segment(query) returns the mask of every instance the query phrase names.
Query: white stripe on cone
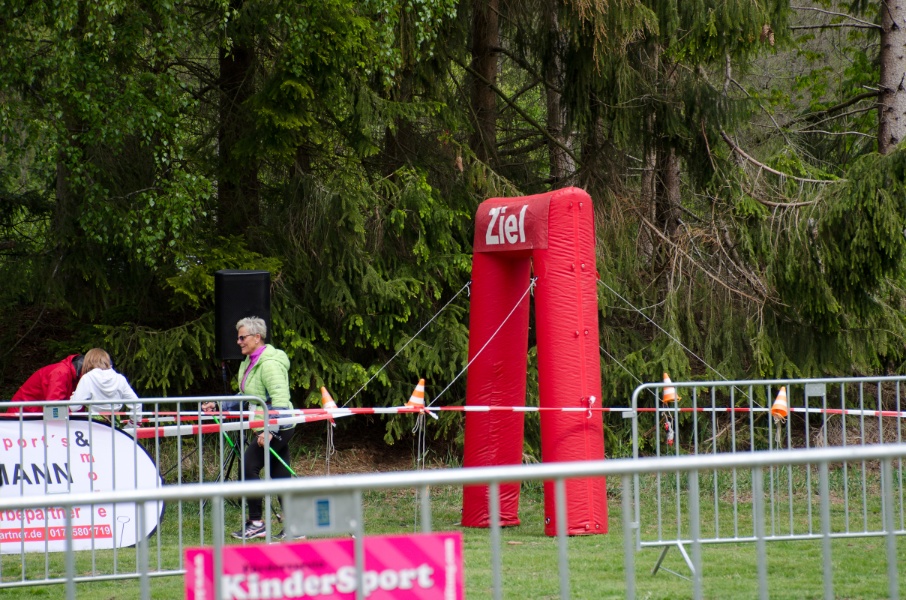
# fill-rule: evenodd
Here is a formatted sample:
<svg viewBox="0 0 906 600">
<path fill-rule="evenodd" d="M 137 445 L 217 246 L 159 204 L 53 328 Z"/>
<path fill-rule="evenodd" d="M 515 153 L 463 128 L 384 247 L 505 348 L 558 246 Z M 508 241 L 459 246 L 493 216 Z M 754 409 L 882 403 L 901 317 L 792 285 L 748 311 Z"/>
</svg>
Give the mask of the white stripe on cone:
<svg viewBox="0 0 906 600">
<path fill-rule="evenodd" d="M 781 421 L 785 420 L 789 413 L 789 409 L 787 401 L 787 396 L 785 386 L 782 386 L 778 393 L 770 411 L 776 420 Z"/>
<path fill-rule="evenodd" d="M 663 388 L 663 403 L 672 403 L 677 401 L 677 396 L 675 386 L 669 385 Z M 668 374 L 665 372 L 663 376 L 665 384 L 671 384 L 672 382 Z"/>
<path fill-rule="evenodd" d="M 406 405 L 407 407 L 420 408 L 425 408 L 425 380 L 421 378 L 412 393 Z"/>
</svg>

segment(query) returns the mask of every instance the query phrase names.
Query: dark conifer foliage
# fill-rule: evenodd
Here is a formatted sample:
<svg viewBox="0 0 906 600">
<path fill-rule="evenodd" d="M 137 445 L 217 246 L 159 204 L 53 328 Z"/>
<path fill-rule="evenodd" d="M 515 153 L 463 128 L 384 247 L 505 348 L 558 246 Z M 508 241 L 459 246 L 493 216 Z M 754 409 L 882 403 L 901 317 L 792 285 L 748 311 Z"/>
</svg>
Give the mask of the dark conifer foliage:
<svg viewBox="0 0 906 600">
<path fill-rule="evenodd" d="M 904 69 L 883 49 L 906 24 L 874 2 L 752 0 L 243 0 L 159 3 L 69 0 L 0 2 L 0 302 L 10 323 L 1 333 L 0 369 L 7 397 L 21 380 L 20 355 L 54 357 L 96 345 L 106 347 L 140 392 L 147 396 L 219 393 L 223 389 L 213 336 L 213 273 L 222 268 L 271 271 L 275 344 L 291 355 L 294 400 L 299 407 L 317 405 L 324 384 L 341 405 L 402 405 L 420 376 L 428 380 L 428 398 L 446 388 L 441 404 L 459 404 L 464 396 L 473 218 L 477 205 L 487 197 L 530 194 L 575 184 L 589 190 L 597 205 L 604 404 L 624 405 L 635 386 L 669 371 L 674 380 L 892 372 L 903 366 L 904 162 L 898 92 L 885 82 Z M 386 421 L 386 438 L 392 442 L 405 432 L 402 420 Z M 436 432 L 456 436 L 459 417 L 444 418 Z"/>
</svg>

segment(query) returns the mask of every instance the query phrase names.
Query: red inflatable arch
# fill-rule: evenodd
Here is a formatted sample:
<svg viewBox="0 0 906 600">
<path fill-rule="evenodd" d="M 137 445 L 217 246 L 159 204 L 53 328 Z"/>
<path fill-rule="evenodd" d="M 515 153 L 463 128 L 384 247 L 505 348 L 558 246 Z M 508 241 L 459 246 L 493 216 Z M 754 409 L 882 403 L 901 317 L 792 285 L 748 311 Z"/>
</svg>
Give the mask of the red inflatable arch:
<svg viewBox="0 0 906 600">
<path fill-rule="evenodd" d="M 549 193 L 518 198 L 493 198 L 480 204 L 476 218 L 471 297 L 467 405 L 503 407 L 525 406 L 530 295 L 526 294 L 532 273 L 537 279 L 534 292 L 540 402 L 541 407 L 588 407 L 601 400 L 601 376 L 598 332 L 594 221 L 591 198 L 582 189 L 568 188 Z M 521 464 L 523 459 L 523 412 L 494 411 L 486 413 L 466 412 L 464 467 Z M 543 411 L 541 415 L 542 460 L 546 462 L 604 459 L 602 412 Z M 606 533 L 608 525 L 605 478 L 586 478 L 566 481 L 567 531 L 569 535 Z M 489 527 L 488 486 L 467 486 L 464 490 L 462 526 Z M 500 487 L 502 526 L 518 525 L 519 484 L 507 484 Z M 556 535 L 555 493 L 552 482 L 545 482 L 545 534 Z"/>
</svg>

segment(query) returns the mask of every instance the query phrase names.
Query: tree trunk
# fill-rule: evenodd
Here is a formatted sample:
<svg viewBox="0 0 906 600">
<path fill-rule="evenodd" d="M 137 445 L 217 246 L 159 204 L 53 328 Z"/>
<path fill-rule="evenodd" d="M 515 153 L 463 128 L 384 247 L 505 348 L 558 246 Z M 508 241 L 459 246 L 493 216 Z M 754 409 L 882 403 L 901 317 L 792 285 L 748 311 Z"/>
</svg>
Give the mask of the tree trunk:
<svg viewBox="0 0 906 600">
<path fill-rule="evenodd" d="M 57 153 L 55 180 L 56 206 L 53 217 L 53 233 L 58 248 L 69 248 L 79 241 L 82 235 L 78 223 L 81 202 L 77 190 L 73 190 L 71 168 L 67 161 L 67 155 L 75 155 L 75 152 L 68 152 L 61 148 Z M 61 108 L 62 119 L 66 126 L 67 138 L 64 143 L 67 148 L 77 148 L 81 160 L 85 160 L 84 135 L 86 129 L 84 123 L 75 116 L 76 109 L 67 101 Z M 80 39 L 86 28 L 86 4 L 78 3 L 76 21 L 72 31 L 72 39 Z M 84 89 L 82 84 L 78 84 L 80 89 Z"/>
<path fill-rule="evenodd" d="M 653 112 L 646 116 L 647 121 L 640 191 L 640 201 L 641 211 L 648 221 L 652 223 L 656 223 L 656 181 L 657 159 L 656 143 L 654 138 L 655 132 L 655 116 Z M 654 254 L 655 241 L 654 234 L 643 225 L 640 227 L 639 248 L 640 255 L 649 260 Z"/>
<path fill-rule="evenodd" d="M 497 114 L 496 107 L 496 95 L 491 86 L 496 82 L 498 67 L 499 27 L 499 0 L 473 0 L 472 27 L 472 60 L 471 67 L 474 73 L 471 78 L 471 112 L 474 123 L 474 129 L 470 141 L 470 146 L 477 159 L 495 165 L 497 156 L 496 125 Z"/>
<path fill-rule="evenodd" d="M 641 176 L 641 188 L 640 192 L 641 210 L 643 214 L 650 223 L 657 223 L 656 199 L 657 193 L 657 156 L 658 138 L 656 114 L 652 106 L 645 118 L 643 168 Z M 654 232 L 649 231 L 647 227 L 641 226 L 640 231 L 640 254 L 650 260 L 655 254 L 656 241 Z M 652 80 L 653 87 L 659 74 L 659 60 L 660 48 L 658 44 L 652 44 L 647 71 Z M 643 67 L 647 63 L 643 59 Z"/>
<path fill-rule="evenodd" d="M 881 154 L 887 154 L 906 138 L 906 86 L 903 81 L 906 76 L 906 0 L 888 0 L 881 5 L 880 77 L 878 149 Z"/>
<path fill-rule="evenodd" d="M 256 57 L 253 37 L 243 33 L 241 24 L 231 23 L 228 27 L 233 43 L 232 48 L 220 50 L 218 83 L 220 92 L 219 152 L 220 168 L 218 179 L 219 228 L 223 235 L 242 235 L 250 228 L 258 225 L 260 221 L 258 163 L 251 157 L 242 155 L 238 150 L 241 142 L 253 134 L 254 123 L 246 105 L 247 100 L 254 94 L 254 77 Z M 231 5 L 238 15 L 242 4 L 241 0 L 234 0 Z"/>
<path fill-rule="evenodd" d="M 557 8 L 559 4 L 558 0 L 548 0 L 545 4 L 545 17 L 548 29 L 548 55 L 545 61 L 545 72 L 547 111 L 547 128 L 551 138 L 548 142 L 550 167 L 550 175 L 553 187 L 569 184 L 576 170 L 576 165 L 566 148 L 572 148 L 573 138 L 566 130 L 566 115 L 561 102 L 561 91 L 565 82 L 562 59 L 564 44 L 563 34 L 560 30 Z"/>
<path fill-rule="evenodd" d="M 680 215 L 680 162 L 673 147 L 663 147 L 658 153 L 657 191 L 656 196 L 656 225 L 670 238 L 678 227 Z"/>
<path fill-rule="evenodd" d="M 400 116 L 394 119 L 394 126 L 386 128 L 384 138 L 384 150 L 386 157 L 386 163 L 384 169 L 384 176 L 390 176 L 403 166 L 409 163 L 411 157 L 417 153 L 416 132 L 411 119 Z M 400 82 L 392 97 L 393 101 L 404 105 L 412 101 L 412 82 L 415 75 L 411 68 L 404 68 Z"/>
<path fill-rule="evenodd" d="M 78 234 L 78 223 L 79 201 L 77 195 L 73 193 L 70 184 L 71 170 L 67 164 L 64 152 L 59 150 L 56 166 L 56 208 L 53 214 L 53 229 L 58 245 L 66 246 L 72 243 Z M 79 146 L 74 141 L 71 146 Z"/>
</svg>

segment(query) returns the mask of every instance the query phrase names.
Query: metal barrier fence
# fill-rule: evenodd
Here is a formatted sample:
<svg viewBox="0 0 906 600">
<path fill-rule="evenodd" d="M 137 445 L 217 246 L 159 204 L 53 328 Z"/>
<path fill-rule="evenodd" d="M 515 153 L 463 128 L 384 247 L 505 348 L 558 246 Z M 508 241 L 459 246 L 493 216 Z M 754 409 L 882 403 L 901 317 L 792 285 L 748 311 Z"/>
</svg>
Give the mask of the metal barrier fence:
<svg viewBox="0 0 906 600">
<path fill-rule="evenodd" d="M 885 537 L 883 554 L 886 560 L 887 590 L 890 598 L 899 598 L 895 518 L 897 510 L 893 465 L 906 457 L 906 444 L 889 444 L 852 447 L 613 460 L 587 462 L 339 476 L 257 482 L 243 482 L 165 486 L 160 489 L 71 493 L 55 498 L 52 504 L 40 496 L 7 499 L 4 511 L 47 510 L 50 505 L 71 514 L 76 507 L 131 503 L 139 507 L 137 520 L 142 521 L 146 506 L 164 503 L 210 502 L 213 509 L 211 544 L 216 558 L 224 547 L 224 503 L 229 499 L 255 493 L 279 494 L 289 501 L 314 495 L 349 493 L 360 499 L 365 490 L 413 488 L 424 491 L 420 496 L 421 530 L 431 532 L 431 496 L 427 492 L 430 486 L 490 484 L 491 529 L 489 533 L 494 598 L 502 598 L 501 543 L 498 508 L 500 483 L 518 481 L 555 481 L 559 523 L 565 523 L 565 480 L 576 477 L 607 476 L 621 480 L 623 558 L 626 598 L 636 597 L 635 560 L 637 522 L 633 522 L 633 480 L 663 473 L 684 473 L 687 484 L 682 489 L 688 496 L 688 509 L 680 517 L 690 530 L 692 592 L 695 598 L 703 598 L 702 544 L 706 542 L 703 508 L 698 500 L 703 492 L 699 474 L 711 471 L 750 472 L 753 489 L 754 542 L 757 553 L 757 582 L 759 598 L 768 598 L 769 588 L 765 542 L 771 537 L 765 528 L 770 509 L 764 475 L 777 467 L 816 466 L 820 511 L 818 536 L 822 542 L 824 598 L 835 598 L 830 543 L 832 532 L 830 470 L 833 464 L 879 463 L 880 482 L 879 505 L 883 526 L 877 533 Z M 120 574 L 120 578 L 139 577 L 142 598 L 151 598 L 151 578 L 185 573 L 184 569 L 161 569 L 159 551 L 156 565 L 148 535 L 139 540 L 135 548 L 136 574 Z M 560 526 L 557 534 L 560 598 L 583 597 L 582 590 L 571 590 L 566 529 Z M 65 537 L 66 596 L 75 599 L 77 583 L 86 579 L 75 574 L 75 540 L 70 526 Z M 356 556 L 360 556 L 365 525 L 359 519 L 356 529 Z M 214 583 L 218 582 L 223 571 L 215 558 Z M 357 559 L 357 575 L 362 577 L 362 563 Z M 360 583 L 356 590 L 357 598 L 364 597 Z M 220 597 L 216 587 L 213 597 Z"/>
<path fill-rule="evenodd" d="M 729 459 L 763 450 L 789 452 L 795 448 L 837 447 L 846 450 L 860 448 L 868 444 L 903 442 L 902 388 L 906 377 L 876 377 L 790 380 L 679 382 L 640 385 L 632 395 L 632 456 L 673 457 L 688 455 Z M 759 537 L 756 515 L 760 496 L 751 492 L 756 483 L 747 472 L 716 470 L 701 474 L 702 496 L 694 500 L 709 517 L 698 532 L 690 531 L 682 518 L 693 499 L 682 494 L 684 474 L 664 472 L 634 477 L 634 511 L 637 548 L 654 547 L 663 548 L 652 571 L 656 574 L 670 548 L 677 547 L 691 571 L 694 563 L 685 548 L 695 540 L 708 543 L 863 537 L 905 533 L 903 460 L 895 461 L 892 478 L 883 479 L 876 464 L 860 462 L 826 466 L 833 490 L 835 518 L 828 531 L 818 527 L 823 508 L 816 504 L 822 481 L 815 470 L 820 466 L 807 461 L 795 467 L 778 458 L 778 465 L 768 465 L 763 483 L 766 500 L 765 533 Z M 769 412 L 782 386 L 785 390 L 789 414 L 785 421 L 775 420 Z M 881 488 L 892 500 L 883 516 L 878 509 Z M 663 403 L 664 390 L 672 387 L 680 398 L 676 402 Z M 657 499 L 654 509 L 642 510 L 642 497 Z"/>
<path fill-rule="evenodd" d="M 40 412 L 2 413 L 0 424 L 0 560 L 0 589 L 63 583 L 68 579 L 51 567 L 52 555 L 72 548 L 91 556 L 90 574 L 76 577 L 76 582 L 135 578 L 140 574 L 136 540 L 151 538 L 161 547 L 161 522 L 165 514 L 163 501 L 139 510 L 132 504 L 94 502 L 89 506 L 72 505 L 68 497 L 84 492 L 98 497 L 114 490 L 146 490 L 154 496 L 169 488 L 192 483 L 216 483 L 240 477 L 245 464 L 240 441 L 250 428 L 262 426 L 263 399 L 244 396 L 248 408 L 227 424 L 223 413 L 201 414 L 202 402 L 236 401 L 235 395 L 141 400 L 141 416 L 128 409 L 113 415 L 107 401 L 88 401 L 82 413 L 69 414 L 70 401 L 4 403 L 4 408 L 35 409 Z M 193 505 L 180 501 L 166 506 L 171 515 L 175 512 L 180 549 L 189 544 L 203 545 L 211 536 L 203 505 Z M 159 552 L 152 566 L 156 576 L 184 574 L 181 549 L 177 556 L 165 557 Z M 264 496 L 264 515 L 269 540 L 277 520 L 270 497 Z M 18 514 L 8 507 L 20 500 L 32 500 L 39 509 Z M 142 431 L 151 436 L 137 439 L 132 419 L 141 419 Z M 270 479 L 270 461 L 264 461 L 265 479 Z M 302 415 L 288 421 L 303 422 L 310 418 Z M 245 522 L 245 505 L 238 501 L 242 518 Z M 285 418 L 269 419 L 272 424 L 285 423 Z M 265 435 L 264 451 L 267 456 L 270 444 Z M 221 435 L 205 435 L 223 430 L 232 431 Z M 179 434 L 164 444 L 163 437 Z M 109 422 L 123 419 L 113 428 Z M 12 562 L 9 556 L 18 556 L 20 561 Z"/>
</svg>

